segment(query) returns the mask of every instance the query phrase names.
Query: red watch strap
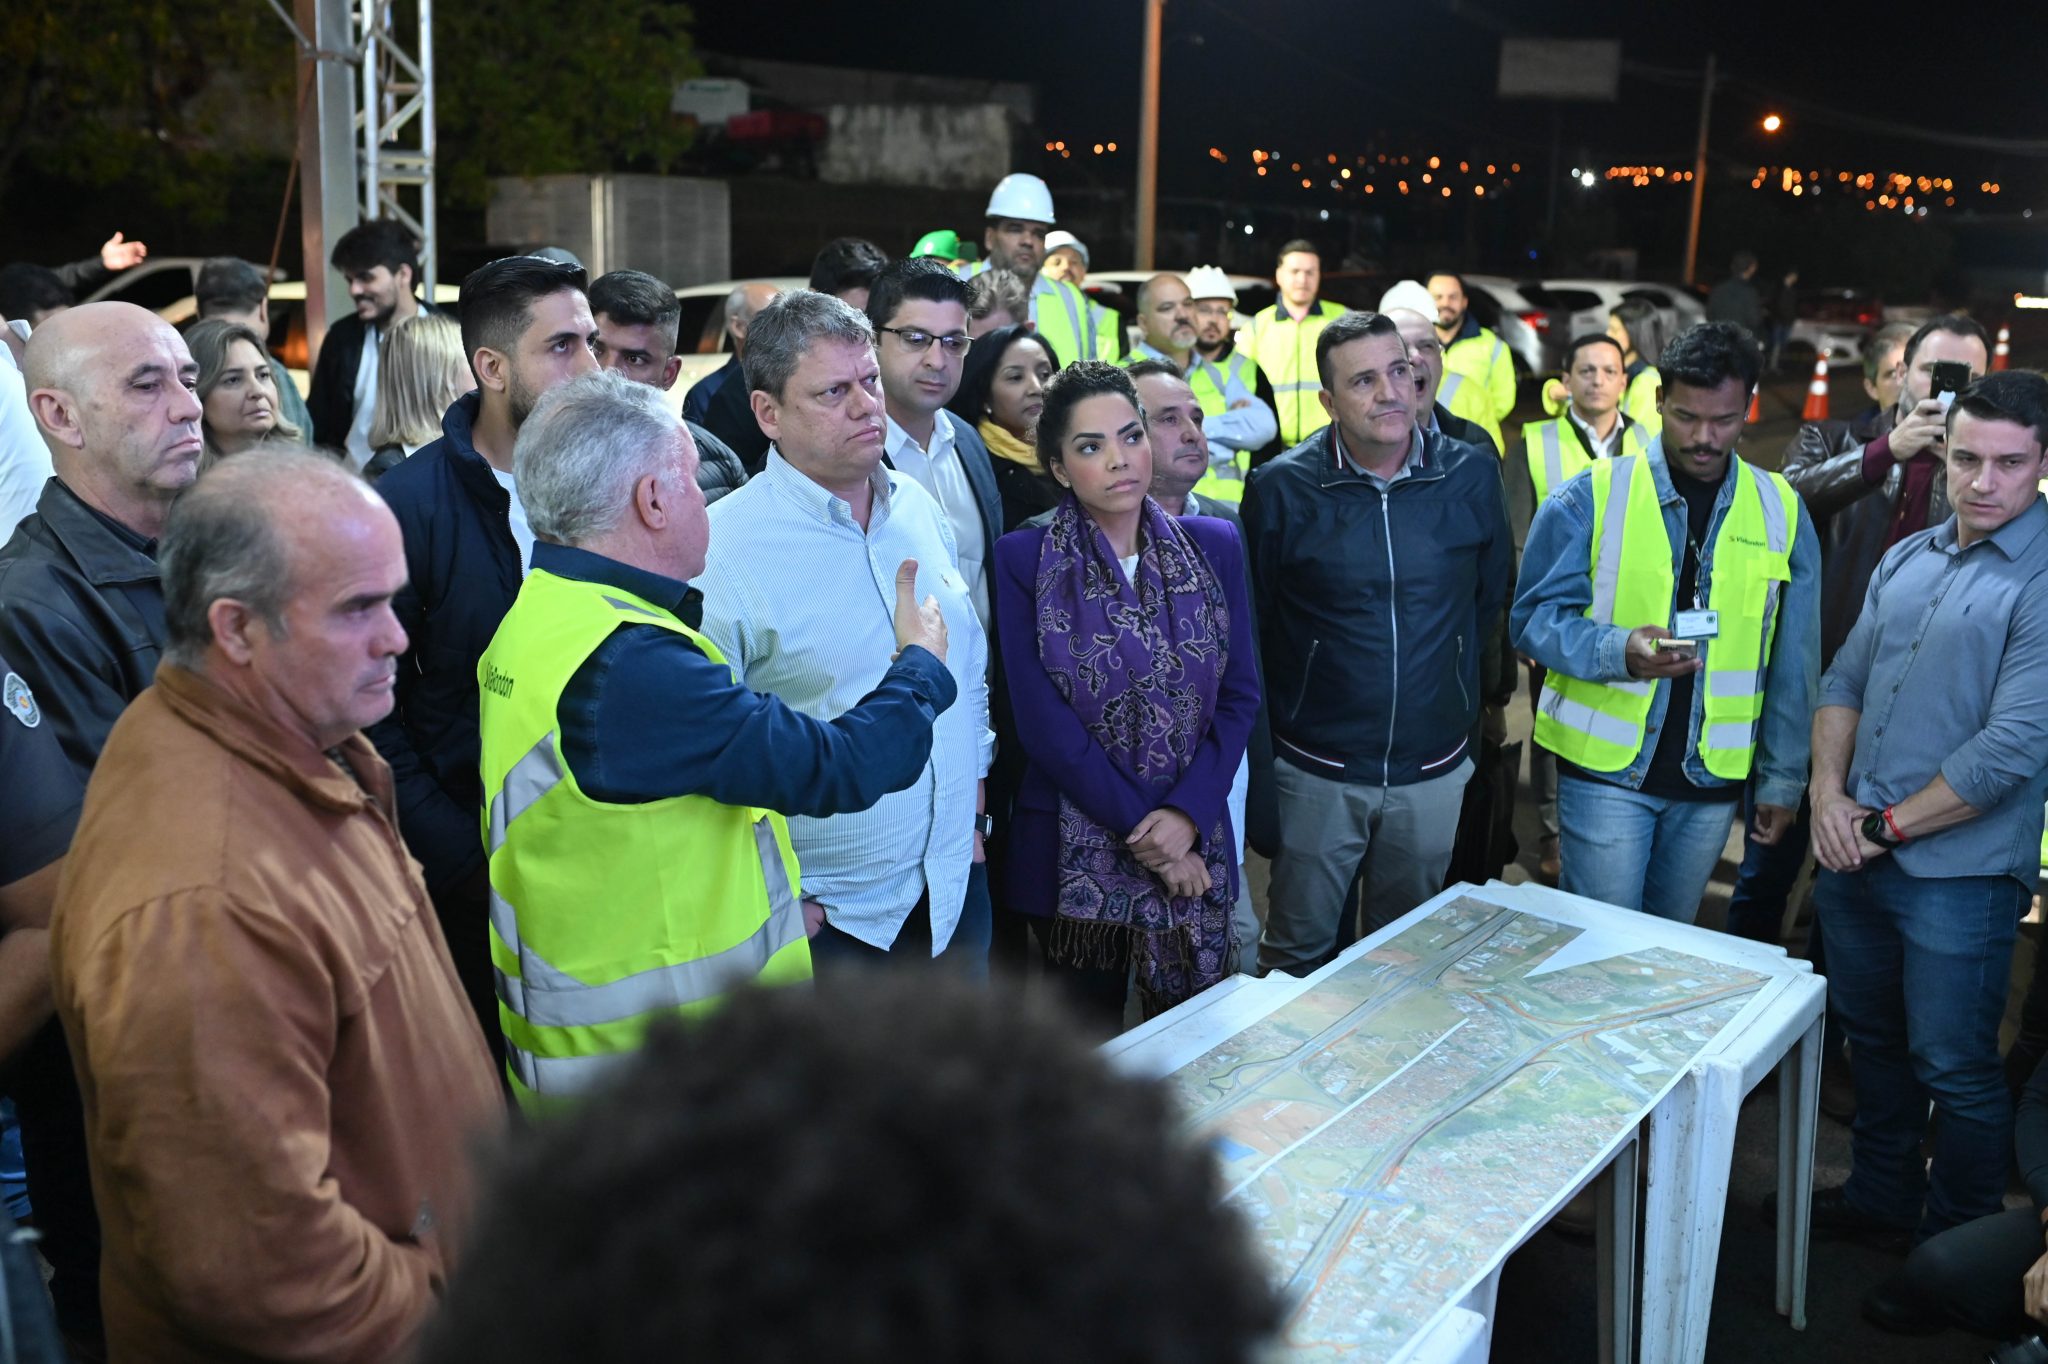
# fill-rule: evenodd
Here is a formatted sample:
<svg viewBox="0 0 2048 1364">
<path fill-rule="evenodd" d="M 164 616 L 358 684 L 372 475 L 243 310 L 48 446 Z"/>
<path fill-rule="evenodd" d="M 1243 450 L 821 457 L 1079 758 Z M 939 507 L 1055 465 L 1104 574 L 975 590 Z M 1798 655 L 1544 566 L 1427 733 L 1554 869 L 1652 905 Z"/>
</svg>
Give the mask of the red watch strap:
<svg viewBox="0 0 2048 1364">
<path fill-rule="evenodd" d="M 1892 834 L 1901 844 L 1910 841 L 1900 828 L 1894 816 L 1894 807 L 1888 805 L 1882 812 L 1882 818 Z"/>
</svg>

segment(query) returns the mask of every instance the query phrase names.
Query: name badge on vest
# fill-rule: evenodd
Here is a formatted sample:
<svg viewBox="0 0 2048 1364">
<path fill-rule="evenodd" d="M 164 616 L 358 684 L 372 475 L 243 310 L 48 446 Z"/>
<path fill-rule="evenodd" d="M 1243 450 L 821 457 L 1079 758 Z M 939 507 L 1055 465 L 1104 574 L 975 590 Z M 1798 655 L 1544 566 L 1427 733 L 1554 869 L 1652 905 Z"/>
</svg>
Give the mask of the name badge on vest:
<svg viewBox="0 0 2048 1364">
<path fill-rule="evenodd" d="M 1681 610 L 1675 615 L 1674 632 L 1678 637 L 1703 641 L 1718 638 L 1718 611 L 1705 609 Z"/>
</svg>

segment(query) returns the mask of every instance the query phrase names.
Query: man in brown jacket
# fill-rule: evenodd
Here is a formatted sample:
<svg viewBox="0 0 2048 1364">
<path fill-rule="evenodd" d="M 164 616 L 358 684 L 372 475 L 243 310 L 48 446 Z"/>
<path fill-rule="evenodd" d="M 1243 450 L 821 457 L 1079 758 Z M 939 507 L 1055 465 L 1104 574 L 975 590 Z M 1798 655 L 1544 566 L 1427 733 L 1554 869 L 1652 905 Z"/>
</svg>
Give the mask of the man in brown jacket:
<svg viewBox="0 0 2048 1364">
<path fill-rule="evenodd" d="M 467 1203 L 466 1144 L 503 1111 L 482 1037 L 458 985 L 423 883 L 396 830 L 390 772 L 359 730 L 390 710 L 395 663 L 407 642 L 389 607 L 406 574 L 398 526 L 379 499 L 343 468 L 311 454 L 281 453 L 225 462 L 177 503 L 161 543 L 168 644 L 156 681 L 116 723 L 91 783 L 52 921 L 53 991 L 83 1092 L 92 1179 L 104 1229 L 102 1296 L 111 1357 L 158 1360 L 386 1360 L 404 1350 L 438 1295 Z"/>
</svg>

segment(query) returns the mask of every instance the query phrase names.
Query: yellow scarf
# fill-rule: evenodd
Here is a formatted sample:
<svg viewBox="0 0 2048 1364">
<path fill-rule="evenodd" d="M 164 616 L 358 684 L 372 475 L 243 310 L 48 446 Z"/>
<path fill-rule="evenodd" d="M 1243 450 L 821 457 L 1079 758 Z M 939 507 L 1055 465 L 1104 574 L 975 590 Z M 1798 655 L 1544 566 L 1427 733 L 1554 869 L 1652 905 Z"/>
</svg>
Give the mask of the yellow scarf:
<svg viewBox="0 0 2048 1364">
<path fill-rule="evenodd" d="M 1034 473 L 1043 473 L 1035 449 L 1020 440 L 989 417 L 981 421 L 976 427 L 991 454 L 1022 466 Z"/>
</svg>

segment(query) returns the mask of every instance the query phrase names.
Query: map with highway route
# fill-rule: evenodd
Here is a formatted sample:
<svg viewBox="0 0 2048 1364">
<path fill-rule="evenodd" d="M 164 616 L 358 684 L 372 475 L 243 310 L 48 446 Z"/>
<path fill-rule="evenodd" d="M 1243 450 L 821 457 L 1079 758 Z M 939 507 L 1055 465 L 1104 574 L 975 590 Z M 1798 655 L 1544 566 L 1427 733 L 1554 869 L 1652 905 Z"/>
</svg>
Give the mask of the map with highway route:
<svg viewBox="0 0 2048 1364">
<path fill-rule="evenodd" d="M 1460 896 L 1170 1076 L 1196 1131 L 1219 1152 L 1229 1195 L 1248 1218 L 1284 1293 L 1289 1358 L 1304 1361 L 1387 1361 L 1452 1302 L 1622 1133 L 1633 1127 L 1766 979 L 1750 971 Z"/>
</svg>

